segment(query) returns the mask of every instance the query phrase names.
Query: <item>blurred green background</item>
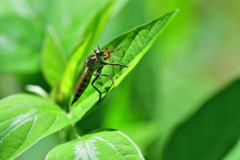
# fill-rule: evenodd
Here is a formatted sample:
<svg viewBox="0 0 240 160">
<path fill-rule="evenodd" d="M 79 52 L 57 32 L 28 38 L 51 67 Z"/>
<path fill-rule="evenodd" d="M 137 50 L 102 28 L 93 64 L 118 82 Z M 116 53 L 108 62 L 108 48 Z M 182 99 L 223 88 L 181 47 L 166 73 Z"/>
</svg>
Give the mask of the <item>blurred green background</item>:
<svg viewBox="0 0 240 160">
<path fill-rule="evenodd" d="M 174 9 L 179 8 L 180 10 L 136 67 L 106 99 L 99 109 L 76 124 L 84 134 L 99 128 L 111 128 L 120 130 L 129 136 L 140 148 L 146 159 L 161 159 L 162 149 L 175 127 L 186 120 L 200 108 L 202 104 L 235 79 L 239 73 L 240 61 L 240 19 L 239 0 L 228 1 L 224 0 L 198 0 L 194 1 L 186 0 L 180 1 L 174 0 L 170 1 L 164 0 L 125 0 L 118 3 L 124 7 L 112 16 L 104 30 L 98 44 L 102 46 L 117 36 L 139 25 L 161 16 Z M 65 53 L 69 55 L 77 40 L 80 32 L 78 27 L 83 25 L 94 11 L 96 7 L 103 5 L 107 1 L 94 0 L 82 1 L 53 0 L 49 1 L 45 0 L 1 0 L 0 5 L 0 99 L 15 93 L 26 92 L 25 85 L 30 84 L 39 85 L 49 92 L 50 88 L 45 81 L 40 70 L 40 53 L 46 25 L 52 24 L 60 38 Z M 42 140 L 16 159 L 43 159 L 48 151 L 57 144 L 61 142 L 56 133 Z"/>
</svg>

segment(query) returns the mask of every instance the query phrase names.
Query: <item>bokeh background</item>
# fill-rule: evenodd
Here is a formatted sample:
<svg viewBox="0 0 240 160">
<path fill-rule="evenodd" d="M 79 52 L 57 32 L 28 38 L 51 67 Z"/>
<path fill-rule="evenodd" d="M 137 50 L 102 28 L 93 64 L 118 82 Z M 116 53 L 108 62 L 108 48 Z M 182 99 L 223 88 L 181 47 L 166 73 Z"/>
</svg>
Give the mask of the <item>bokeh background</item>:
<svg viewBox="0 0 240 160">
<path fill-rule="evenodd" d="M 129 136 L 140 148 L 146 159 L 161 159 L 162 149 L 175 127 L 187 119 L 200 108 L 203 103 L 233 81 L 239 75 L 240 59 L 240 0 L 198 0 L 194 1 L 188 0 L 179 1 L 175 0 L 125 0 L 118 3 L 124 6 L 113 15 L 105 27 L 98 44 L 102 46 L 117 36 L 137 26 L 148 22 L 178 7 L 180 10 L 132 72 L 127 76 L 117 88 L 112 91 L 98 110 L 81 120 L 77 125 L 83 134 L 99 128 L 111 128 L 120 130 Z M 49 1 L 45 0 L 1 0 L 0 5 L 0 99 L 16 93 L 27 92 L 24 87 L 28 84 L 39 85 L 49 93 L 50 89 L 45 81 L 40 69 L 40 53 L 46 24 L 51 24 L 55 29 L 64 47 L 65 53 L 69 55 L 75 44 L 71 43 L 78 39 L 78 27 L 84 24 L 98 6 L 104 5 L 107 0 L 90 0 L 86 1 L 80 0 L 53 0 Z M 43 159 L 49 150 L 57 144 L 62 143 L 57 133 L 41 140 L 16 159 Z M 69 20 L 72 15 L 74 21 L 69 25 Z M 91 13 L 83 11 L 90 8 Z"/>
</svg>

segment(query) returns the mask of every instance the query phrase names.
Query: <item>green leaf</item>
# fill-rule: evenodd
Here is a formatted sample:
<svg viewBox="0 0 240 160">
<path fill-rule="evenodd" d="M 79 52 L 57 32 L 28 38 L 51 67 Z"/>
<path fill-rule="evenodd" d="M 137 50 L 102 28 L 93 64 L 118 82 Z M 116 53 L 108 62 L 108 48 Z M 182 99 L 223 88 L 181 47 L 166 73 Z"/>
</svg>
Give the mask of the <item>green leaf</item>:
<svg viewBox="0 0 240 160">
<path fill-rule="evenodd" d="M 0 155 L 0 159 L 12 159 L 20 154 L 42 138 L 52 133 L 56 132 L 71 123 L 70 119 L 67 116 L 59 107 L 52 103 L 46 100 L 33 95 L 25 94 L 18 94 L 6 98 L 0 101 Z"/>
<path fill-rule="evenodd" d="M 80 138 L 60 145 L 51 150 L 48 154 L 46 160 L 50 160 L 71 159 L 103 159 L 101 160 L 108 159 L 120 159 L 137 160 L 144 159 L 141 153 L 141 152 L 134 142 L 128 137 L 126 135 L 119 131 L 104 131 L 87 135 L 86 135 Z"/>
<path fill-rule="evenodd" d="M 121 64 L 129 65 L 129 68 L 125 68 L 117 66 L 111 67 L 113 66 L 104 66 L 102 73 L 105 74 L 111 75 L 114 80 L 114 86 L 111 81 L 108 77 L 102 77 L 102 79 L 97 81 L 102 85 L 97 85 L 97 87 L 103 94 L 102 101 L 110 91 L 120 83 L 123 79 L 136 65 L 151 46 L 158 36 L 163 30 L 167 23 L 168 23 L 178 10 L 175 10 L 168 13 L 162 17 L 156 19 L 146 24 L 142 25 L 123 34 L 116 38 L 110 42 L 102 48 L 108 47 L 112 50 L 122 47 L 124 48 L 114 54 L 121 59 Z M 74 123 L 83 117 L 88 110 L 93 109 L 97 108 L 96 102 L 98 101 L 99 95 L 97 91 L 92 88 L 94 87 L 88 87 L 85 92 L 82 96 L 76 103 L 76 105 L 73 105 L 72 112 L 72 118 Z M 120 62 L 115 62 L 118 63 Z"/>
<path fill-rule="evenodd" d="M 43 46 L 42 53 L 42 71 L 44 76 L 46 80 L 49 84 L 51 86 L 56 85 L 54 84 L 59 84 L 66 65 L 66 60 L 63 53 L 60 43 L 60 42 L 53 28 L 52 27 L 48 27 L 47 30 L 46 35 Z"/>
<path fill-rule="evenodd" d="M 82 27 L 90 22 L 93 14 L 94 15 L 98 12 L 100 8 L 106 4 L 109 0 L 96 0 L 92 1 L 80 0 L 71 0 L 71 3 L 67 0 L 62 0 L 60 1 L 54 2 L 50 4 L 48 9 L 44 16 L 54 27 L 56 30 L 61 40 L 64 47 L 64 49 L 68 55 L 70 54 L 72 50 L 82 38 L 86 38 L 85 37 L 81 37 L 81 32 L 85 29 Z M 97 25 L 93 27 L 100 27 Z"/>
<path fill-rule="evenodd" d="M 239 158 L 240 156 L 240 139 L 238 139 L 238 141 L 232 149 L 231 147 L 231 149 L 228 153 L 223 159 L 224 160 L 235 160 Z"/>
<path fill-rule="evenodd" d="M 114 1 L 117 2 L 115 4 L 113 13 L 111 14 L 111 18 L 115 16 L 124 6 L 128 4 L 129 0 L 118 0 Z"/>
<path fill-rule="evenodd" d="M 79 64 L 81 60 L 82 54 L 84 54 L 85 51 L 89 43 L 89 42 L 91 35 L 91 34 L 88 36 L 79 43 L 75 50 L 73 55 L 71 57 L 68 64 L 67 65 L 62 78 L 60 85 L 60 93 L 58 93 L 63 95 L 59 97 L 61 97 L 66 100 L 69 101 L 69 98 L 72 92 L 75 81 L 74 82 L 75 78 L 79 65 Z"/>
<path fill-rule="evenodd" d="M 240 115 L 239 117 L 240 109 L 240 79 L 238 79 L 222 91 L 209 100 L 190 118 L 176 129 L 172 136 L 170 138 L 169 142 L 167 143 L 163 152 L 163 158 L 166 160 L 174 160 L 176 159 L 181 160 L 206 160 L 223 159 L 225 155 L 229 152 L 239 139 L 240 131 Z"/>
<path fill-rule="evenodd" d="M 96 1 L 74 0 L 70 2 L 67 0 L 58 1 L 56 6 L 56 2 L 52 0 L 42 0 L 39 8 L 40 1 L 22 1 L 19 3 L 5 2 L 1 2 L 0 33 L 0 72 L 29 73 L 35 73 L 40 71 L 40 53 L 44 32 L 43 28 L 47 24 L 51 24 L 56 29 L 58 34 L 61 39 L 64 48 L 67 54 L 69 54 L 73 47 L 76 45 L 80 38 L 80 31 L 85 21 L 91 21 L 90 17 L 93 11 L 97 11 L 95 16 L 99 16 L 97 20 L 98 22 L 96 26 L 90 26 L 96 31 L 94 36 L 97 36 L 93 40 L 91 44 L 94 45 L 98 39 L 101 33 L 113 10 L 115 13 L 119 11 L 124 4 L 116 5 L 117 10 L 114 10 L 112 5 L 105 5 L 108 0 L 94 0 Z M 98 11 L 102 10 L 102 15 Z M 119 3 L 121 0 L 117 0 Z"/>
<path fill-rule="evenodd" d="M 64 73 L 60 86 L 60 97 L 65 101 L 69 101 L 70 96 L 73 90 L 76 78 L 76 75 L 78 75 L 79 64 L 85 60 L 88 54 L 85 53 L 92 53 L 92 50 L 89 50 L 89 48 L 93 48 L 94 45 L 96 45 L 96 42 L 99 38 L 113 10 L 113 1 L 110 1 L 107 3 L 96 11 L 96 12 L 90 19 L 85 26 L 82 33 L 82 37 L 86 37 L 74 48 L 73 54 L 64 72 Z"/>
<path fill-rule="evenodd" d="M 0 72 L 28 73 L 32 73 L 36 72 L 40 70 L 40 54 L 39 54 L 41 46 L 42 36 L 43 36 L 41 26 L 36 19 L 27 19 L 17 16 L 12 15 L 8 16 L 0 17 Z"/>
<path fill-rule="evenodd" d="M 114 1 L 108 1 L 105 5 L 98 9 L 96 13 L 91 17 L 84 28 L 82 37 L 86 37 L 90 34 L 92 35 L 90 41 L 88 48 L 92 48 L 97 45 L 98 39 L 99 39 L 101 34 L 113 11 Z M 86 56 L 85 57 L 86 59 Z"/>
</svg>

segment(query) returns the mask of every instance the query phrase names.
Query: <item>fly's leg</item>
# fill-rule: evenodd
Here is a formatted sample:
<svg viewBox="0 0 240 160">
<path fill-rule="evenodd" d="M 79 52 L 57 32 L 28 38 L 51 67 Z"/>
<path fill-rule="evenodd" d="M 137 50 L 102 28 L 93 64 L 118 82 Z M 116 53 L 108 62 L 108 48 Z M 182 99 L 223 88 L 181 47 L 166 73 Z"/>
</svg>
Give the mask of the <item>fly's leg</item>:
<svg viewBox="0 0 240 160">
<path fill-rule="evenodd" d="M 115 58 L 111 53 L 119 51 L 119 50 L 123 48 L 121 47 L 117 49 L 112 51 L 110 50 L 109 50 L 108 46 L 105 50 L 102 50 L 102 51 L 107 53 L 107 55 L 105 55 L 104 60 L 107 60 L 110 56 L 111 54 L 115 59 L 119 59 L 117 58 Z"/>
<path fill-rule="evenodd" d="M 110 57 L 111 55 L 114 59 L 118 60 L 119 63 L 119 58 L 113 55 L 112 53 L 119 51 L 119 50 L 123 48 L 121 47 L 115 50 L 110 51 L 112 50 L 108 50 L 110 49 L 107 47 L 104 52 L 105 52 L 108 54 L 104 56 L 106 57 L 102 58 L 105 60 L 109 59 L 111 65 L 112 63 L 113 65 L 111 58 Z M 114 74 L 114 68 L 112 69 L 113 71 L 113 76 Z"/>
<path fill-rule="evenodd" d="M 112 52 L 110 53 L 116 52 L 121 49 L 123 48 L 121 47 L 117 49 L 109 52 Z M 105 49 L 110 50 L 108 48 Z"/>
<path fill-rule="evenodd" d="M 102 64 L 107 65 L 115 65 L 122 66 L 128 68 L 128 66 L 116 63 L 105 63 L 105 62 Z"/>
<path fill-rule="evenodd" d="M 104 52 L 107 52 L 109 54 L 115 52 L 116 52 L 121 49 L 123 48 L 121 47 L 115 50 L 110 51 L 112 50 L 108 50 L 110 49 L 107 47 Z"/>
<path fill-rule="evenodd" d="M 96 74 L 99 76 L 105 76 L 109 77 L 112 81 L 113 84 L 114 82 L 111 76 L 110 75 L 102 74 L 101 74 L 97 72 Z"/>
<path fill-rule="evenodd" d="M 114 83 L 114 82 L 111 76 L 110 75 L 102 74 L 101 74 L 97 72 L 96 74 L 99 76 L 106 76 L 110 78 L 112 82 L 113 85 Z M 99 100 L 100 102 L 100 99 Z M 98 101 L 98 103 L 99 103 L 99 102 Z"/>
<path fill-rule="evenodd" d="M 107 65 L 111 65 L 114 66 L 112 65 L 122 66 L 128 68 L 128 66 L 116 63 L 105 63 L 105 62 L 102 64 Z M 114 69 L 112 70 L 114 71 Z M 112 73 L 114 74 L 114 72 Z"/>
<path fill-rule="evenodd" d="M 98 80 L 100 80 L 102 78 L 98 76 Z M 97 76 L 97 74 L 94 74 L 94 76 Z"/>
<path fill-rule="evenodd" d="M 102 93 L 94 86 L 94 82 L 99 78 L 99 75 L 97 75 L 94 79 L 91 84 L 92 84 L 92 85 L 95 89 L 96 90 L 98 91 L 100 95 L 99 98 L 98 103 L 97 101 L 98 106 L 101 99 L 101 95 Z"/>
<path fill-rule="evenodd" d="M 113 84 L 114 82 L 111 76 L 104 74 L 100 74 L 101 73 L 101 69 L 102 69 L 101 67 L 100 71 L 98 70 L 96 73 L 97 76 L 96 76 L 92 82 L 92 85 L 99 93 L 100 94 L 99 99 L 97 103 L 99 106 L 99 103 L 101 99 L 102 93 L 94 86 L 94 82 L 100 77 L 98 76 L 105 76 L 109 77 L 112 81 Z M 98 71 L 99 72 L 100 72 L 99 74 Z"/>
</svg>

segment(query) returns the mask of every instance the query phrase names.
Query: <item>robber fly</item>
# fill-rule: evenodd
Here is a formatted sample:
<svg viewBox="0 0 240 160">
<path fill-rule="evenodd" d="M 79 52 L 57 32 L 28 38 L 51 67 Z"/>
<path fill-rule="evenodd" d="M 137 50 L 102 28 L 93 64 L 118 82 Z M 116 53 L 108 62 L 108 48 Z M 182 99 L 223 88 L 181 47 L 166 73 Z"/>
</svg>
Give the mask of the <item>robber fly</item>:
<svg viewBox="0 0 240 160">
<path fill-rule="evenodd" d="M 102 93 L 94 86 L 94 82 L 100 77 L 98 76 L 105 76 L 109 77 L 112 81 L 113 84 L 114 82 L 111 76 L 110 75 L 102 74 L 101 73 L 102 70 L 105 65 L 113 65 L 122 66 L 127 68 L 128 66 L 116 63 L 106 63 L 105 61 L 111 56 L 113 56 L 112 53 L 117 51 L 121 49 L 123 47 L 121 47 L 118 49 L 112 51 L 107 48 L 105 50 L 101 50 L 99 47 L 94 50 L 94 54 L 92 54 L 86 59 L 85 66 L 84 70 L 76 85 L 73 92 L 74 98 L 72 101 L 71 105 L 72 105 L 78 100 L 89 84 L 94 72 L 96 71 L 96 76 L 92 82 L 91 83 L 92 85 L 99 93 L 100 94 L 99 99 L 97 103 L 99 106 L 99 103 L 101 99 Z M 107 53 L 106 55 L 103 53 Z"/>
</svg>

